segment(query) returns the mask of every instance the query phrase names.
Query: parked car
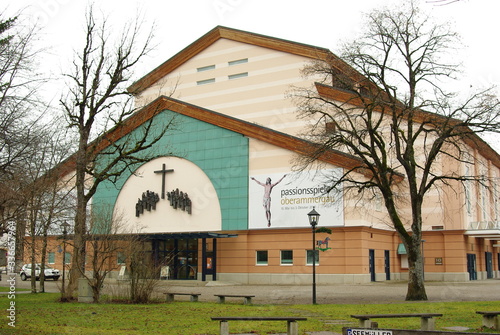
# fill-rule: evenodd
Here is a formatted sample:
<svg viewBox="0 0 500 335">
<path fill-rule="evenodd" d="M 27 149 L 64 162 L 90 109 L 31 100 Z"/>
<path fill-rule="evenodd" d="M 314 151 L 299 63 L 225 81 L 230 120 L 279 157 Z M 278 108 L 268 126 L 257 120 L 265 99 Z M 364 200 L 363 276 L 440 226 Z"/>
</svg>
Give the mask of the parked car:
<svg viewBox="0 0 500 335">
<path fill-rule="evenodd" d="M 46 264 L 44 269 L 45 279 L 51 278 L 55 281 L 59 279 L 60 275 L 60 274 L 59 270 L 53 268 L 47 265 Z M 26 264 L 21 268 L 20 273 L 21 280 L 25 281 L 26 279 L 31 277 L 32 271 L 32 264 Z M 36 264 L 35 271 L 35 276 L 37 280 L 40 278 L 41 270 L 41 266 L 40 264 Z"/>
</svg>

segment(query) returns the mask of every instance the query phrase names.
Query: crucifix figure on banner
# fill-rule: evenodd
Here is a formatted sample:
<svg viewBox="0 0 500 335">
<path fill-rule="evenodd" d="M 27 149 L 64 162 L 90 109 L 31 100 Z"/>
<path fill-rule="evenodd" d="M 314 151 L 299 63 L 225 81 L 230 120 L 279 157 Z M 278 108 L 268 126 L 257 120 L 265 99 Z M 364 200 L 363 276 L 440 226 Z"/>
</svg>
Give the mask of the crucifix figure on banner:
<svg viewBox="0 0 500 335">
<path fill-rule="evenodd" d="M 173 169 L 166 169 L 166 164 L 163 164 L 161 170 L 154 171 L 154 173 L 161 173 L 162 175 L 162 184 L 161 199 L 165 199 L 165 179 L 166 173 L 172 172 L 175 170 Z"/>
</svg>

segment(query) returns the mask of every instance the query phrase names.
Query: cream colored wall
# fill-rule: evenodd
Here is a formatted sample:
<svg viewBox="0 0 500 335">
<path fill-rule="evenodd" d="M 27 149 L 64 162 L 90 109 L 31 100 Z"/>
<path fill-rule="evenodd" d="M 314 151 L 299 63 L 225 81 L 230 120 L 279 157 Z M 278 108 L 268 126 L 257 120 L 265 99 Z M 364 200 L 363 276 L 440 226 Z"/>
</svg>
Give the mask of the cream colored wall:
<svg viewBox="0 0 500 335">
<path fill-rule="evenodd" d="M 114 213 L 116 220 L 124 220 L 123 225 L 126 233 L 164 233 L 183 232 L 216 231 L 221 230 L 221 211 L 216 191 L 206 174 L 195 164 L 185 159 L 174 157 L 161 157 L 148 162 L 140 167 L 131 175 L 122 188 L 115 204 Z M 162 175 L 153 172 L 161 168 L 162 164 L 166 164 L 166 169 L 174 169 L 174 173 L 166 173 L 166 193 L 176 188 L 180 190 L 194 190 L 188 194 L 193 203 L 192 214 L 170 206 L 167 196 L 156 204 L 156 210 L 146 211 L 137 218 L 135 211 L 135 204 L 144 192 L 148 190 L 161 190 L 162 180 Z"/>
<path fill-rule="evenodd" d="M 224 39 L 220 39 L 176 69 L 167 77 L 143 92 L 138 98 L 137 105 L 144 105 L 162 94 L 169 95 L 180 100 L 267 127 L 279 131 L 297 135 L 305 129 L 306 121 L 297 119 L 296 107 L 291 100 L 286 98 L 287 92 L 291 92 L 292 86 L 310 86 L 314 79 L 303 79 L 299 71 L 309 62 L 307 58 L 273 50 Z M 431 230 L 436 226 L 443 226 L 447 229 L 462 229 L 468 223 L 458 220 L 457 210 L 464 214 L 463 197 L 460 190 L 433 189 L 427 195 L 423 208 L 424 230 Z M 250 160 L 250 175 L 290 171 L 293 166 L 293 154 L 285 150 L 256 141 L 251 141 Z M 365 225 L 390 230 L 382 200 L 369 197 L 363 199 L 345 199 L 346 225 Z M 247 58 L 249 62 L 229 67 L 227 62 Z M 229 80 L 228 75 L 248 72 L 248 77 Z M 198 72 L 197 68 L 215 64 L 215 70 Z M 449 169 L 448 162 L 443 161 L 436 164 L 435 169 Z M 214 83 L 197 86 L 197 81 L 204 80 L 214 78 Z M 474 199 L 475 204 L 474 213 L 467 221 L 474 220 L 478 213 L 477 203 Z M 408 203 L 400 202 L 401 205 L 411 218 Z M 401 191 L 402 199 L 408 199 L 404 191 Z M 424 146 L 422 138 L 417 144 Z M 480 199 L 477 191 L 473 197 Z M 489 211 L 493 213 L 493 205 Z M 459 165 L 452 168 L 459 169 Z"/>
<path fill-rule="evenodd" d="M 162 94 L 169 95 L 175 85 L 176 87 L 172 97 L 183 101 L 280 131 L 296 135 L 302 128 L 304 121 L 296 119 L 296 107 L 286 96 L 292 85 L 300 86 L 312 84 L 312 80 L 301 80 L 300 70 L 310 59 L 303 57 L 224 39 L 220 39 L 171 73 L 166 79 L 162 80 L 141 94 L 137 103 L 138 106 L 146 104 Z M 228 75 L 248 72 L 248 77 L 229 80 Z M 227 62 L 247 58 L 249 63 L 229 66 Z M 203 80 L 215 77 L 215 83 L 201 85 L 197 85 L 197 81 Z M 197 68 L 215 64 L 215 69 L 201 72 L 197 72 Z"/>
</svg>

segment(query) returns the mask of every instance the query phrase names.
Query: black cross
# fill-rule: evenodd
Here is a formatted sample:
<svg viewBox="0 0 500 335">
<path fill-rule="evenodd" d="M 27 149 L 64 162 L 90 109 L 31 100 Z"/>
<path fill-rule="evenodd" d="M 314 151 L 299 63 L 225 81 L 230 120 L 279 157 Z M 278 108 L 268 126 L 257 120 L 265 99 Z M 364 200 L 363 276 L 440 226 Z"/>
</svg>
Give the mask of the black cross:
<svg viewBox="0 0 500 335">
<path fill-rule="evenodd" d="M 162 173 L 162 187 L 161 198 L 164 199 L 165 197 L 165 177 L 166 173 L 175 171 L 172 169 L 166 169 L 166 164 L 163 164 L 162 166 L 162 170 L 154 171 L 154 173 Z"/>
</svg>

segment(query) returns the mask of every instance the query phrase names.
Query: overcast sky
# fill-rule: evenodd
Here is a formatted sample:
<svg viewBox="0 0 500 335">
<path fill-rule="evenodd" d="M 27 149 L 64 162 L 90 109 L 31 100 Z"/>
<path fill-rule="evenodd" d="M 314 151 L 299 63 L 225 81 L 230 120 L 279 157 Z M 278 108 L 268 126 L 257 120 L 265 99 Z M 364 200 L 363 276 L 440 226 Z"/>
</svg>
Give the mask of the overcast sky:
<svg viewBox="0 0 500 335">
<path fill-rule="evenodd" d="M 95 0 L 94 4 L 110 17 L 115 27 L 122 27 L 121 23 L 135 18 L 138 12 L 142 12 L 144 17 L 150 22 L 156 22 L 155 41 L 159 47 L 136 70 L 136 80 L 213 28 L 219 25 L 327 48 L 336 54 L 341 41 L 350 39 L 355 32 L 363 27 L 362 13 L 383 5 L 394 5 L 394 0 L 205 0 Z M 416 0 L 421 2 L 421 7 L 431 12 L 439 21 L 453 21 L 456 30 L 461 34 L 466 48 L 462 53 L 464 68 L 464 82 L 475 87 L 496 85 L 500 86 L 499 48 L 498 35 L 500 28 L 498 16 L 500 7 L 500 0 L 463 0 L 443 6 L 437 6 L 430 0 Z M 84 29 L 84 12 L 88 2 L 81 0 L 3 0 L 2 4 L 7 6 L 4 16 L 21 10 L 33 20 L 37 20 L 42 30 L 41 41 L 52 53 L 44 58 L 43 63 L 55 75 L 61 72 L 61 68 L 72 58 L 73 50 L 81 45 Z"/>
</svg>

